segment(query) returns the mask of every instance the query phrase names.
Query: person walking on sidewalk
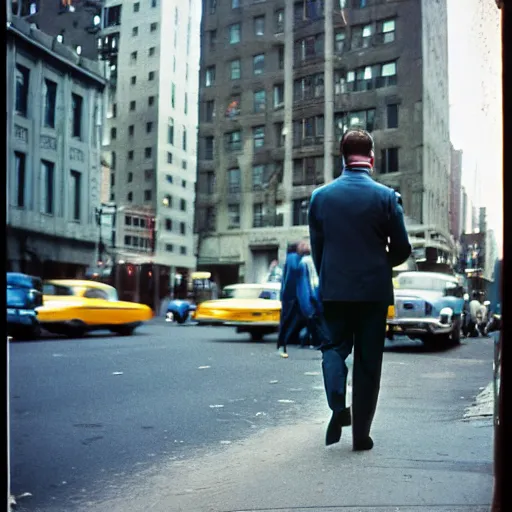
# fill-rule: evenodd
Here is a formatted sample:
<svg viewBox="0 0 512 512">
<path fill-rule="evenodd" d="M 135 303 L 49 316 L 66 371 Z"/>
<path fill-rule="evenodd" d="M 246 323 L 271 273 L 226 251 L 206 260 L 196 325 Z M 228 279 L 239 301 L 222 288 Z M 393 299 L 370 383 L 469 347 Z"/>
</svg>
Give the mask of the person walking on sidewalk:
<svg viewBox="0 0 512 512">
<path fill-rule="evenodd" d="M 374 446 L 370 432 L 379 394 L 388 305 L 393 304 L 392 268 L 406 261 L 412 253 L 399 196 L 395 191 L 374 181 L 371 176 L 374 164 L 374 146 L 372 136 L 364 130 L 348 130 L 339 144 L 344 163 L 343 173 L 339 178 L 313 192 L 309 209 L 309 226 L 312 255 L 320 280 L 319 291 L 331 340 L 322 346 L 322 365 L 326 395 L 332 414 L 326 433 L 326 445 L 334 444 L 340 440 L 343 426 L 349 426 L 352 422 L 353 446 L 354 451 L 369 450 Z M 352 351 L 354 347 L 352 418 L 346 402 L 347 367 L 345 361 Z"/>
<path fill-rule="evenodd" d="M 305 320 L 301 313 L 297 298 L 297 285 L 299 264 L 302 256 L 303 242 L 289 245 L 281 285 L 281 306 L 280 325 L 277 346 L 279 353 L 281 357 L 288 358 L 287 345 L 298 342 L 301 330 L 305 327 Z"/>
<path fill-rule="evenodd" d="M 306 319 L 307 325 L 308 336 L 301 339 L 301 348 L 305 348 L 307 339 L 313 345 L 317 347 L 329 342 L 329 333 L 323 317 L 323 311 L 321 302 L 319 296 L 319 279 L 311 255 L 311 249 L 309 243 L 304 243 L 304 254 L 299 264 L 299 272 L 297 284 L 297 296 L 302 315 Z"/>
</svg>

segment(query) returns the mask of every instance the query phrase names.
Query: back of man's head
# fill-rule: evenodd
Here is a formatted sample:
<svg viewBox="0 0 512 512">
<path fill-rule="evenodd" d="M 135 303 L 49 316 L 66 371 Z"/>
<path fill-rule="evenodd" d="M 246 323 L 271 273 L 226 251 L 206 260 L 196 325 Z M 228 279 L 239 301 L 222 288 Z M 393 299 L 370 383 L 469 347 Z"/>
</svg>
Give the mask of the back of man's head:
<svg viewBox="0 0 512 512">
<path fill-rule="evenodd" d="M 373 140 L 371 136 L 367 131 L 360 129 L 354 129 L 346 132 L 340 142 L 340 152 L 346 161 L 352 156 L 373 157 Z"/>
</svg>

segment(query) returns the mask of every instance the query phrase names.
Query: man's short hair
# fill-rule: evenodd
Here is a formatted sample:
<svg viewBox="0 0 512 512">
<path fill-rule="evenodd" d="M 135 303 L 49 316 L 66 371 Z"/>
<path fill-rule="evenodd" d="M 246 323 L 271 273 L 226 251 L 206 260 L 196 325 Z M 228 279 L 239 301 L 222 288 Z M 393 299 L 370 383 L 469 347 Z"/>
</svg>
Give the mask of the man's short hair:
<svg viewBox="0 0 512 512">
<path fill-rule="evenodd" d="M 354 155 L 365 156 L 370 156 L 374 146 L 372 137 L 367 131 L 360 129 L 355 129 L 351 130 L 348 130 L 343 136 L 340 142 L 340 153 L 345 159 L 350 156 Z"/>
</svg>

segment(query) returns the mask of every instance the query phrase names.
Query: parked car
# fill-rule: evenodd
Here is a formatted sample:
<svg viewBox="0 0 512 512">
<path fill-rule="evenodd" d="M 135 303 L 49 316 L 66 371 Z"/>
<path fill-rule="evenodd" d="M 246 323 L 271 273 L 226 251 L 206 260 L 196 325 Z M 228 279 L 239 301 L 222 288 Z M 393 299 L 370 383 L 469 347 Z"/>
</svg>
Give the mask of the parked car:
<svg viewBox="0 0 512 512">
<path fill-rule="evenodd" d="M 40 327 L 36 309 L 43 304 L 42 281 L 37 277 L 32 276 L 20 273 L 9 273 L 6 274 L 7 282 L 6 299 L 7 313 L 6 317 L 7 323 L 7 335 L 16 340 L 33 340 L 40 338 Z"/>
<path fill-rule="evenodd" d="M 261 284 L 238 284 L 225 287 L 222 292 L 222 299 L 203 302 L 202 304 L 198 305 L 193 317 L 196 322 L 201 325 L 227 325 L 236 327 L 237 333 L 249 333 L 253 341 L 260 341 L 264 336 L 278 331 L 280 318 L 281 304 L 279 295 L 281 284 L 270 282 Z"/>
<path fill-rule="evenodd" d="M 426 345 L 434 347 L 451 343 L 456 344 L 460 343 L 462 323 L 461 319 L 463 308 L 465 291 L 456 276 L 441 273 L 416 271 L 414 272 L 404 272 L 396 277 L 398 286 L 395 290 L 395 300 L 393 314 L 388 316 L 388 336 L 392 337 L 394 333 L 404 334 L 412 339 L 419 339 Z"/>
<path fill-rule="evenodd" d="M 82 280 L 48 280 L 43 283 L 44 303 L 38 310 L 38 317 L 41 325 L 45 330 L 57 334 L 62 334 L 72 337 L 79 337 L 90 331 L 99 330 L 109 330 L 120 335 L 130 335 L 140 324 L 153 318 L 153 312 L 148 306 L 132 302 L 120 301 L 115 288 L 101 282 Z"/>
</svg>

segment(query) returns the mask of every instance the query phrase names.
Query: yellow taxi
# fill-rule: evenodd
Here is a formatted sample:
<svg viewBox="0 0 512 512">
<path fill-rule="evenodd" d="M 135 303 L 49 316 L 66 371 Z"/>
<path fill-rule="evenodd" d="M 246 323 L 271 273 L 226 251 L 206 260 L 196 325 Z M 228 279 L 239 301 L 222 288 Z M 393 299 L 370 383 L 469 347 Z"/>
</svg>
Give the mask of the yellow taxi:
<svg viewBox="0 0 512 512">
<path fill-rule="evenodd" d="M 41 327 L 50 332 L 57 334 L 63 334 L 72 337 L 78 337 L 95 330 L 109 330 L 121 335 L 130 335 L 140 324 L 153 318 L 153 312 L 148 306 L 141 304 L 119 300 L 116 288 L 100 282 L 84 280 L 48 280 L 43 283 L 43 305 L 37 309 L 38 317 Z"/>
<path fill-rule="evenodd" d="M 280 283 L 269 282 L 262 284 L 237 284 L 228 286 L 223 289 L 222 299 L 206 301 L 198 305 L 193 317 L 194 321 L 201 325 L 218 325 L 235 326 L 238 333 L 249 333 L 253 341 L 260 341 L 265 335 L 277 332 L 279 328 L 281 306 L 280 297 Z"/>
</svg>

